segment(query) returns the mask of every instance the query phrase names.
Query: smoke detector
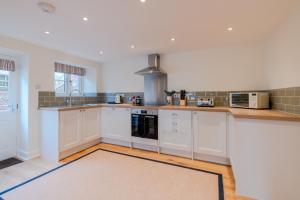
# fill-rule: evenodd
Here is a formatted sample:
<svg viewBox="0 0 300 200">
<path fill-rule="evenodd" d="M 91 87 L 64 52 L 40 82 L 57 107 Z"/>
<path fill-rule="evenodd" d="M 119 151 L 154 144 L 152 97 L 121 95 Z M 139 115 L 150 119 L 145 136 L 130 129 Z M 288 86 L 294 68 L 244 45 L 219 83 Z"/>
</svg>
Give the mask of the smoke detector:
<svg viewBox="0 0 300 200">
<path fill-rule="evenodd" d="M 53 14 L 55 12 L 56 8 L 55 6 L 49 3 L 45 2 L 40 2 L 37 4 L 42 11 L 46 13 Z"/>
</svg>

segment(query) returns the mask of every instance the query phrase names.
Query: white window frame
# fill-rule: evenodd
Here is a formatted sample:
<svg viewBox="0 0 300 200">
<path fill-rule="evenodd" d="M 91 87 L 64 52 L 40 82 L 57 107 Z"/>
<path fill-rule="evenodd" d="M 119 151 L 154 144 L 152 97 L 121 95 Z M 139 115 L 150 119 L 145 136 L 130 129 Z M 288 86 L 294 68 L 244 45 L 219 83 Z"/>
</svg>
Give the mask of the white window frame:
<svg viewBox="0 0 300 200">
<path fill-rule="evenodd" d="M 61 97 L 68 97 L 70 94 L 71 90 L 70 83 L 70 79 L 72 74 L 70 74 L 64 73 L 65 79 L 65 91 L 66 89 L 65 93 L 57 93 L 55 90 L 55 95 Z M 84 95 L 84 78 L 83 76 L 75 75 L 78 76 L 80 79 L 80 90 L 79 88 L 80 92 L 78 93 L 73 93 L 72 96 L 75 97 L 83 97 Z M 55 73 L 57 72 L 54 72 L 54 88 L 55 86 Z"/>
</svg>

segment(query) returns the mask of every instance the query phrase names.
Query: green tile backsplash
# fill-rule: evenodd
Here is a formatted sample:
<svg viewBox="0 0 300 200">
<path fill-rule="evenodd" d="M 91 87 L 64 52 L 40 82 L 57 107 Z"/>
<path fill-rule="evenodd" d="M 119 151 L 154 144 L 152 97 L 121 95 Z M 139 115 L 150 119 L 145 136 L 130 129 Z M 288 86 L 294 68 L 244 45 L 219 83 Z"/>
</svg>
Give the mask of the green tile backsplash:
<svg viewBox="0 0 300 200">
<path fill-rule="evenodd" d="M 286 112 L 300 115 L 300 87 L 291 87 L 293 88 L 289 88 L 275 89 L 270 91 L 270 99 L 273 110 L 274 109 Z"/>
<path fill-rule="evenodd" d="M 272 109 L 274 109 L 286 112 L 300 115 L 300 87 L 294 87 L 292 88 L 287 88 L 270 90 L 270 100 Z M 141 96 L 143 99 L 144 95 L 143 92 L 119 92 L 117 93 L 87 93 L 82 97 L 73 97 L 73 104 L 77 105 L 84 104 L 102 103 L 113 102 L 116 95 L 118 94 L 123 96 L 123 103 L 129 103 L 129 97 L 134 96 Z M 213 97 L 215 100 L 215 106 L 229 106 L 229 95 L 230 91 L 196 91 L 194 92 L 187 92 L 188 105 L 196 105 L 198 97 Z M 55 95 L 55 92 L 47 91 L 40 91 L 39 94 L 39 107 L 64 106 L 66 104 L 68 97 L 60 97 Z M 179 98 L 174 98 L 173 105 L 179 105 Z"/>
</svg>

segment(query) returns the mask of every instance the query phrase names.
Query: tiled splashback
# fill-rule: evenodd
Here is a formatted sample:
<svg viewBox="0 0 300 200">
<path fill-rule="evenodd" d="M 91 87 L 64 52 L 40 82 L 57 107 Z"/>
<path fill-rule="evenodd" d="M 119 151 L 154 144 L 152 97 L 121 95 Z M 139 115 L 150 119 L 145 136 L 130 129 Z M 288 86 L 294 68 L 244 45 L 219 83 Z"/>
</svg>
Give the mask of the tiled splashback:
<svg viewBox="0 0 300 200">
<path fill-rule="evenodd" d="M 142 92 L 130 93 L 126 93 L 120 92 L 122 93 L 87 93 L 82 97 L 72 97 L 72 104 L 75 105 L 89 104 L 102 103 L 113 102 L 117 94 L 122 96 L 124 98 L 122 98 L 124 103 L 128 103 L 129 101 L 129 97 L 134 96 L 139 96 L 143 97 L 144 96 Z M 57 96 L 56 97 L 55 92 L 41 91 L 39 93 L 39 107 L 46 107 L 63 106 L 67 105 L 67 101 L 70 97 L 63 97 Z"/>
<path fill-rule="evenodd" d="M 217 106 L 228 106 L 229 104 L 229 92 L 219 91 L 204 91 L 200 92 L 189 92 L 185 95 L 187 95 L 187 99 L 188 105 L 192 105 L 190 106 L 196 105 L 198 97 L 199 98 L 214 98 L 216 107 Z M 174 98 L 173 102 L 174 102 L 175 105 L 179 105 L 179 98 Z"/>
<path fill-rule="evenodd" d="M 293 88 L 287 88 L 271 90 L 270 92 L 271 98 L 271 104 L 273 109 L 280 110 L 286 112 L 300 115 L 300 87 L 295 87 Z"/>
<path fill-rule="evenodd" d="M 129 98 L 133 96 L 139 96 L 143 98 L 144 98 L 144 93 L 142 92 L 134 92 L 130 93 L 126 92 L 120 92 L 118 93 L 98 93 L 98 102 L 101 103 L 113 102 L 115 100 L 115 96 L 117 95 L 121 95 L 122 97 L 122 101 L 125 103 L 130 103 Z"/>
<path fill-rule="evenodd" d="M 47 107 L 62 106 L 67 105 L 67 101 L 68 97 L 63 97 L 55 96 L 55 92 L 50 92 L 43 91 L 39 92 L 39 107 Z M 87 93 L 89 94 L 84 94 L 84 96 L 82 97 L 72 97 L 72 104 L 76 105 L 87 104 L 91 104 L 96 103 L 98 102 L 98 98 L 96 93 Z"/>
<path fill-rule="evenodd" d="M 296 87 L 294 88 L 289 88 L 277 89 L 269 91 L 270 93 L 271 108 L 295 114 L 300 114 L 300 87 Z M 132 96 L 139 96 L 144 97 L 144 92 L 135 92 L 131 93 L 125 92 L 120 92 L 118 93 L 89 93 L 84 95 L 84 97 L 73 97 L 73 104 L 77 105 L 84 104 L 105 103 L 109 102 L 113 102 L 117 94 L 123 96 L 123 103 L 129 103 L 129 98 Z M 215 100 L 215 106 L 229 106 L 229 91 L 199 91 L 197 92 L 187 92 L 188 105 L 196 105 L 197 99 L 203 97 L 213 97 Z M 55 92 L 39 92 L 39 107 L 60 106 L 66 105 L 66 101 L 69 97 L 59 97 L 55 96 Z M 179 98 L 174 98 L 173 103 L 175 105 L 179 105 Z"/>
</svg>

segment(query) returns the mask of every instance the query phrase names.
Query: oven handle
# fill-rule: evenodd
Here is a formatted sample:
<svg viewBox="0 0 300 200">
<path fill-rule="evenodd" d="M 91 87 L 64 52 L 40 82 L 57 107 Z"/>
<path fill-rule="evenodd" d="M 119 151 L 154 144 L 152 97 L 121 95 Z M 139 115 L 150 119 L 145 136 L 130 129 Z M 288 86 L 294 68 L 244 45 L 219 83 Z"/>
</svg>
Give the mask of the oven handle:
<svg viewBox="0 0 300 200">
<path fill-rule="evenodd" d="M 145 118 L 149 118 L 154 119 L 156 117 L 152 116 L 145 116 Z"/>
</svg>

